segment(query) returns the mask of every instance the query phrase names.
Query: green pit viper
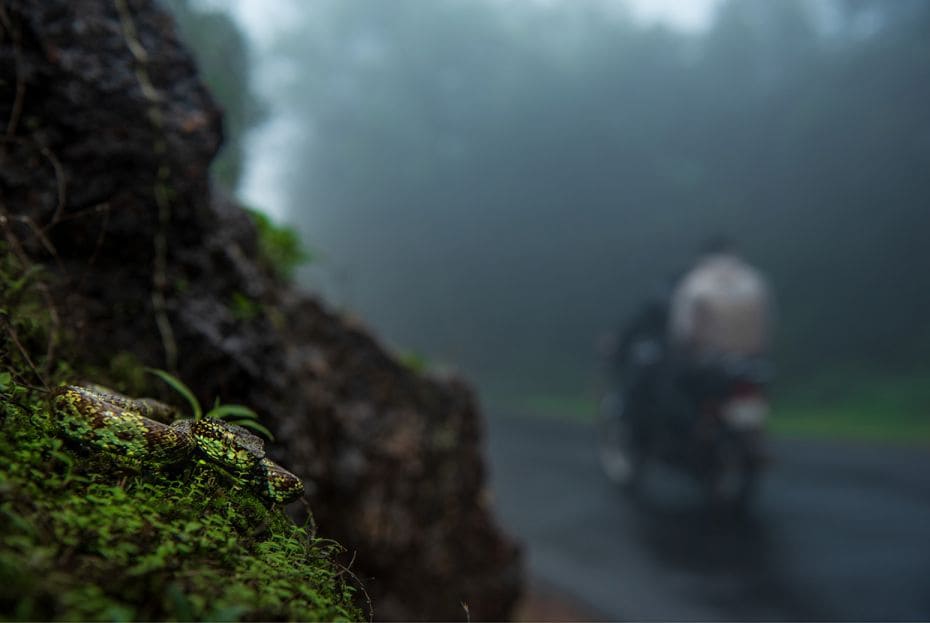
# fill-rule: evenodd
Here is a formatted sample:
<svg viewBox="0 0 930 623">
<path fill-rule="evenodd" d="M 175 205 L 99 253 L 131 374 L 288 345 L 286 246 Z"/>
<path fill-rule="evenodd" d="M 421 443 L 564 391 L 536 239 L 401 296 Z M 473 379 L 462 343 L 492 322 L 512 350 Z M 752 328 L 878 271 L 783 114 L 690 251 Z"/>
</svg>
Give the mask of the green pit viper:
<svg viewBox="0 0 930 623">
<path fill-rule="evenodd" d="M 92 446 L 106 453 L 120 457 L 122 461 L 132 464 L 168 465 L 203 459 L 232 472 L 238 479 L 247 483 L 262 496 L 276 503 L 287 503 L 300 497 L 304 490 L 302 481 L 295 475 L 265 457 L 264 444 L 261 439 L 242 427 L 213 418 L 191 419 L 177 419 L 178 413 L 173 407 L 149 398 L 133 399 L 103 387 L 92 385 L 67 385 L 58 389 L 53 395 L 53 408 L 62 431 L 72 439 Z"/>
</svg>

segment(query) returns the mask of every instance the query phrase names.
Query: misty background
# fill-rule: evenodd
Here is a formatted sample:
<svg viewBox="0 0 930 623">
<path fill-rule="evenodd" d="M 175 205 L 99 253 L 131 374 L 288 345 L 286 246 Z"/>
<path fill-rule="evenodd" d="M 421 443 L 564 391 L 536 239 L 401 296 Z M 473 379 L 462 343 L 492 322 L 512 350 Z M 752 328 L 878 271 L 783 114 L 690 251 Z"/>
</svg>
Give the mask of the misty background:
<svg viewBox="0 0 930 623">
<path fill-rule="evenodd" d="M 770 277 L 776 296 L 778 389 L 788 393 L 813 386 L 827 396 L 871 383 L 902 393 L 894 378 L 926 388 L 930 337 L 930 2 L 922 0 L 730 0 L 697 2 L 682 21 L 643 18 L 641 4 L 614 0 L 333 0 L 244 2 L 226 15 L 225 3 L 170 1 L 227 113 L 228 146 L 216 169 L 219 182 L 299 231 L 313 258 L 297 277 L 336 309 L 359 317 L 410 365 L 459 370 L 477 384 L 485 401 L 583 412 L 601 381 L 595 342 L 603 332 L 617 330 L 659 283 L 685 267 L 706 237 L 723 232 L 737 239 L 746 256 Z"/>
</svg>

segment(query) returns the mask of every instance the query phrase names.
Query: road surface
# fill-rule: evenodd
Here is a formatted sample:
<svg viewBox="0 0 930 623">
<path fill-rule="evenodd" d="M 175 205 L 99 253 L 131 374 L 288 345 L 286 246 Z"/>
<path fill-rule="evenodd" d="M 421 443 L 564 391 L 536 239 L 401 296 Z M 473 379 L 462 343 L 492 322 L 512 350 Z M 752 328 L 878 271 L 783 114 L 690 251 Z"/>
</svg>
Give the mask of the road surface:
<svg viewBox="0 0 930 623">
<path fill-rule="evenodd" d="M 500 520 L 526 547 L 530 572 L 538 586 L 553 587 L 603 619 L 678 620 L 930 620 L 930 451 L 821 442 L 782 441 L 774 445 L 776 460 L 766 478 L 753 513 L 744 520 L 715 516 L 705 510 L 696 487 L 672 471 L 651 473 L 643 500 L 636 503 L 609 485 L 598 469 L 592 427 L 548 418 L 489 417 L 489 449 L 495 502 Z"/>
</svg>

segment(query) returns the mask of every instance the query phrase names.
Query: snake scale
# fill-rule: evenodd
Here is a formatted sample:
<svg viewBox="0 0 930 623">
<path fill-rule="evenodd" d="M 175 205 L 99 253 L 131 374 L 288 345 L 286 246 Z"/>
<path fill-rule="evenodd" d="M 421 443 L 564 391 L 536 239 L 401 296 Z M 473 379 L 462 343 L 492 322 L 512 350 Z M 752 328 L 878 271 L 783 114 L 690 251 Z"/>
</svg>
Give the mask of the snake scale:
<svg viewBox="0 0 930 623">
<path fill-rule="evenodd" d="M 202 458 L 231 472 L 239 479 L 247 483 L 258 493 L 273 502 L 286 503 L 300 497 L 304 490 L 302 480 L 266 457 L 263 440 L 242 427 L 213 418 L 191 419 L 176 419 L 179 413 L 173 408 L 152 399 L 133 399 L 103 387 L 91 385 L 67 385 L 58 389 L 53 396 L 53 407 L 60 427 L 67 436 L 109 454 L 118 456 L 130 464 L 172 465 Z"/>
</svg>

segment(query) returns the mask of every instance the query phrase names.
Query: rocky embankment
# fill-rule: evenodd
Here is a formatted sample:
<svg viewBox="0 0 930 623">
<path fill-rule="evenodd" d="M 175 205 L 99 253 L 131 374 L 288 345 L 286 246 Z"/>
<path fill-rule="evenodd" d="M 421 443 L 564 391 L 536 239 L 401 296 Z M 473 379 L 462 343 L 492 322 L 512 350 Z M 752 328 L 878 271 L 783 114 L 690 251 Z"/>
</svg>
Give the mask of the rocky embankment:
<svg viewBox="0 0 930 623">
<path fill-rule="evenodd" d="M 354 556 L 352 569 L 364 582 L 379 619 L 462 619 L 464 603 L 473 619 L 507 619 L 518 595 L 523 571 L 517 546 L 499 529 L 490 510 L 482 442 L 482 421 L 470 389 L 459 380 L 430 378 L 404 367 L 357 323 L 327 310 L 320 302 L 292 288 L 262 253 L 258 228 L 246 211 L 211 189 L 207 169 L 222 140 L 222 114 L 201 82 L 191 56 L 179 43 L 172 20 L 154 0 L 0 0 L 0 218 L 5 251 L 39 269 L 55 335 L 34 374 L 52 371 L 61 360 L 98 381 L 119 383 L 129 362 L 168 369 L 189 384 L 205 405 L 216 399 L 252 406 L 276 436 L 270 455 L 306 480 L 309 504 L 321 535 L 340 541 Z"/>
</svg>

